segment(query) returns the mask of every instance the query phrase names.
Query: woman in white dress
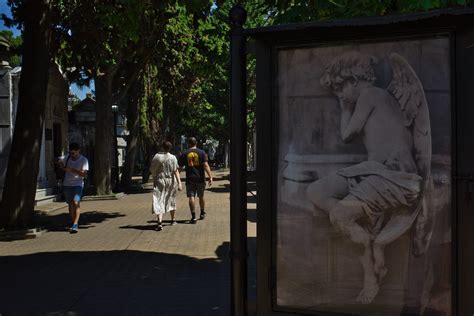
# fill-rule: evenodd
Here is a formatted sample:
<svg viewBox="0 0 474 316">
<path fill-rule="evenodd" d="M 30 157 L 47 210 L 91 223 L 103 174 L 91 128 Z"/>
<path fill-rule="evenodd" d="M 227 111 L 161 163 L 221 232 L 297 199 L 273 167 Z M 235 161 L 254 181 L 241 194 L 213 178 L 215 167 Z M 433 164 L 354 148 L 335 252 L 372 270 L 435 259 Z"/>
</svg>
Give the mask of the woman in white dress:
<svg viewBox="0 0 474 316">
<path fill-rule="evenodd" d="M 154 185 L 152 212 L 157 215 L 158 224 L 156 230 L 161 231 L 163 227 L 162 224 L 163 214 L 170 212 L 171 216 L 171 225 L 176 225 L 175 217 L 176 205 L 176 196 L 177 190 L 182 191 L 182 186 L 179 173 L 177 158 L 169 152 L 172 146 L 170 142 L 166 141 L 162 145 L 163 152 L 157 153 L 151 162 L 150 171 L 153 177 Z"/>
</svg>

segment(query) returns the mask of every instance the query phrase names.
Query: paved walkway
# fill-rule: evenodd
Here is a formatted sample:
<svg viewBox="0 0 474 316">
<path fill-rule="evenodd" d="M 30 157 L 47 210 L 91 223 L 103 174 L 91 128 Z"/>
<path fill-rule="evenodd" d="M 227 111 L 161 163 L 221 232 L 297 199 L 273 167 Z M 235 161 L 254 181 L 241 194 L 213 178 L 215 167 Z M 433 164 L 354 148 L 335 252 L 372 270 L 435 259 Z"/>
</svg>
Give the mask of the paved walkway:
<svg viewBox="0 0 474 316">
<path fill-rule="evenodd" d="M 156 225 L 155 217 L 151 214 L 151 193 L 131 194 L 117 201 L 105 201 L 83 202 L 79 234 L 71 235 L 65 230 L 63 223 L 67 223 L 68 217 L 66 208 L 47 213 L 49 231 L 36 239 L 5 242 L 0 242 L 0 315 L 7 315 L 229 315 L 230 302 L 229 221 L 229 185 L 224 172 L 213 172 L 216 180 L 211 189 L 206 191 L 207 219 L 196 224 L 188 224 L 190 216 L 184 191 L 178 197 L 177 226 L 165 226 L 163 231 L 157 232 L 153 230 Z M 249 222 L 249 234 L 255 236 L 255 220 Z"/>
</svg>

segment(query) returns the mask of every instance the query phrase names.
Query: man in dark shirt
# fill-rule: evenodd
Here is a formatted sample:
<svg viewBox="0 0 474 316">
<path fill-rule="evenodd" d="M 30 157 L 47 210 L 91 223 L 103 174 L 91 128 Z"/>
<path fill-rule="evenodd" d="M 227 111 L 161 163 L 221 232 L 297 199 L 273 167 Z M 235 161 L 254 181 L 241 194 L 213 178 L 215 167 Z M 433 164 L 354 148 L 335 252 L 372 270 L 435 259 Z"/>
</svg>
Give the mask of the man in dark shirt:
<svg viewBox="0 0 474 316">
<path fill-rule="evenodd" d="M 205 206 L 204 193 L 206 182 L 205 172 L 209 178 L 208 183 L 210 187 L 212 184 L 212 177 L 208 161 L 207 155 L 204 151 L 197 148 L 197 140 L 193 136 L 187 139 L 188 149 L 179 157 L 179 164 L 182 170 L 184 166 L 186 173 L 186 193 L 189 200 L 189 206 L 192 216 L 191 223 L 196 223 L 195 208 L 195 197 L 198 195 L 200 207 L 200 219 L 202 220 L 206 217 Z"/>
</svg>

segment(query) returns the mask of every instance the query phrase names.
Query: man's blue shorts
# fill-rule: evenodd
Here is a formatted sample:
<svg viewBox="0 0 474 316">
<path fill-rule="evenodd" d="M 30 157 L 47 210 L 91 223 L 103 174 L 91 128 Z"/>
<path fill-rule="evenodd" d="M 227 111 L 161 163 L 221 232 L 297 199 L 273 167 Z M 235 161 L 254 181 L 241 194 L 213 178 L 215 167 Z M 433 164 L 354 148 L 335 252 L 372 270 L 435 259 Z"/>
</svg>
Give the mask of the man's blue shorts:
<svg viewBox="0 0 474 316">
<path fill-rule="evenodd" d="M 65 200 L 67 203 L 71 203 L 73 201 L 79 203 L 81 200 L 83 191 L 83 187 L 81 186 L 64 186 L 63 188 L 63 192 Z"/>
</svg>

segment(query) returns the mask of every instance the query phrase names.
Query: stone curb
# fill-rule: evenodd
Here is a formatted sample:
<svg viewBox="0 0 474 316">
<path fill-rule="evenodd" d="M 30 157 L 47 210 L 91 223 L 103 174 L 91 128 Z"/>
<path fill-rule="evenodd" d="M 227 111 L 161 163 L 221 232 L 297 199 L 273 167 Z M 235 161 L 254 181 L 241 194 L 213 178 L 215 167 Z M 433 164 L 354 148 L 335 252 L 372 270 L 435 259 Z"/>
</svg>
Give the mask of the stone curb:
<svg viewBox="0 0 474 316">
<path fill-rule="evenodd" d="M 67 207 L 67 204 L 65 203 L 55 202 L 62 205 L 57 205 L 50 207 L 46 207 L 49 205 L 47 204 L 35 207 L 35 212 L 46 213 L 48 213 L 56 211 Z"/>
<path fill-rule="evenodd" d="M 0 241 L 11 241 L 16 240 L 33 239 L 38 237 L 48 230 L 45 229 L 40 227 L 36 228 L 28 229 L 12 230 L 0 231 Z"/>
<path fill-rule="evenodd" d="M 80 200 L 83 201 L 93 201 L 112 200 L 118 200 L 124 197 L 126 195 L 123 193 L 114 193 L 116 194 L 106 195 L 99 195 L 85 196 Z"/>
</svg>

